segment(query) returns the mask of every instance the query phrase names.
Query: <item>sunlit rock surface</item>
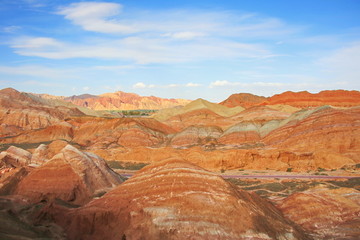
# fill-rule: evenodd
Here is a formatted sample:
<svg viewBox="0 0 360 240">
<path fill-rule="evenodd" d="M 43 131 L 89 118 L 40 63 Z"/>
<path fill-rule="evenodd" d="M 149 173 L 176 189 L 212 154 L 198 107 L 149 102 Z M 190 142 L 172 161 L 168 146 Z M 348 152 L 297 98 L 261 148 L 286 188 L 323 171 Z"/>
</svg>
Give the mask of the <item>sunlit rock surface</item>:
<svg viewBox="0 0 360 240">
<path fill-rule="evenodd" d="M 285 219 L 275 207 L 256 195 L 238 190 L 218 176 L 183 160 L 171 159 L 156 163 L 144 168 L 131 178 L 102 197 L 94 200 L 80 208 L 72 210 L 64 217 L 57 220 L 66 229 L 70 239 L 220 239 L 309 239 L 298 227 Z"/>
</svg>

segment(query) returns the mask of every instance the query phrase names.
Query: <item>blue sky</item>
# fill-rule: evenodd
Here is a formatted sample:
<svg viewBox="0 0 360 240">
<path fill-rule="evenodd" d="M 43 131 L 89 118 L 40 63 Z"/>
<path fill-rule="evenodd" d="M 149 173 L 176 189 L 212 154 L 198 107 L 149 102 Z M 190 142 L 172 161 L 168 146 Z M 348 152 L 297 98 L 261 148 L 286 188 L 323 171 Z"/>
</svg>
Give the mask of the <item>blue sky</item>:
<svg viewBox="0 0 360 240">
<path fill-rule="evenodd" d="M 316 92 L 327 89 L 337 89 L 360 90 L 360 0 L 339 0 L 285 1 L 275 0 L 239 1 L 164 1 L 132 0 L 116 1 L 0 0 L 0 88 L 12 87 L 21 91 L 68 96 L 86 93 L 97 94 L 118 91 L 134 92 L 144 96 L 154 95 L 159 97 L 196 99 L 200 97 L 215 102 L 225 100 L 231 93 L 246 92 L 267 96 L 290 90 Z"/>
</svg>

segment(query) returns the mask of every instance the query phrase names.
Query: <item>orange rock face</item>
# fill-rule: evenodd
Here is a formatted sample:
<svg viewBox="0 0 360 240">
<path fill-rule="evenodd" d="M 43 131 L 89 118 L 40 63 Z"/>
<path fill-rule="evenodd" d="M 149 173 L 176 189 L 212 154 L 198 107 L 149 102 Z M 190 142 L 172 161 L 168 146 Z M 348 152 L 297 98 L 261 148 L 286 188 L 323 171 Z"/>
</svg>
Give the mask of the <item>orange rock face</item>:
<svg viewBox="0 0 360 240">
<path fill-rule="evenodd" d="M 18 135 L 11 138 L 4 138 L 0 139 L 0 143 L 34 143 L 47 142 L 60 139 L 62 140 L 71 141 L 73 137 L 73 126 L 70 124 L 66 122 L 60 122 L 53 125 L 50 125 L 42 129 L 30 130 L 23 131 L 19 134 Z"/>
<path fill-rule="evenodd" d="M 125 110 L 148 109 L 159 109 L 172 107 L 185 105 L 190 102 L 189 100 L 179 99 L 168 99 L 151 96 L 152 97 L 145 97 L 132 93 L 127 93 L 119 91 L 114 93 L 108 93 L 97 96 L 91 95 L 85 95 L 69 97 L 63 99 L 66 101 L 72 102 L 73 104 L 81 106 L 90 108 L 96 110 Z M 48 97 L 47 95 L 43 97 Z"/>
<path fill-rule="evenodd" d="M 193 126 L 187 128 L 181 132 L 174 135 L 174 136 L 171 140 L 170 144 L 175 147 L 188 146 L 199 145 L 203 145 L 213 141 L 219 137 L 222 133 L 222 129 L 218 127 L 212 126 Z"/>
<path fill-rule="evenodd" d="M 307 152 L 297 152 L 292 150 L 284 149 L 259 148 L 251 149 L 231 149 L 215 150 L 210 148 L 197 146 L 185 149 L 175 149 L 171 147 L 161 148 L 146 148 L 140 147 L 129 149 L 93 150 L 95 153 L 104 158 L 115 161 L 121 159 L 121 161 L 130 162 L 153 163 L 160 161 L 161 159 L 174 157 L 183 159 L 210 170 L 231 169 L 269 169 L 285 171 L 289 168 L 297 172 L 313 170 L 320 168 L 332 169 L 333 168 L 340 168 L 346 165 L 355 165 L 354 161 L 340 154 L 331 154 L 325 151 Z"/>
<path fill-rule="evenodd" d="M 13 89 L 4 89 L 0 91 L 0 123 L 4 129 L 4 127 L 17 127 L 26 130 L 43 128 L 59 122 L 69 116 L 74 115 L 85 115 L 77 109 L 64 108 L 58 108 L 45 105 L 34 100 L 27 95 L 19 92 Z"/>
<path fill-rule="evenodd" d="M 360 227 L 359 223 L 360 209 L 360 192 L 353 189 L 348 189 L 344 188 L 333 190 L 319 188 L 315 188 L 301 193 L 296 193 L 288 197 L 278 206 L 284 214 L 286 216 L 293 221 L 301 226 L 306 230 L 319 239 L 357 239 L 359 236 Z"/>
<path fill-rule="evenodd" d="M 184 129 L 194 125 L 209 126 L 214 126 L 215 123 L 217 127 L 225 128 L 230 126 L 236 123 L 237 122 L 233 120 L 219 115 L 212 111 L 208 109 L 199 109 L 181 114 L 176 115 L 167 119 L 164 123 L 170 126 L 179 131 L 184 130 Z"/>
<path fill-rule="evenodd" d="M 93 154 L 81 152 L 68 144 L 61 152 L 56 155 L 49 161 L 38 168 L 31 171 L 17 186 L 15 193 L 29 198 L 33 202 L 39 202 L 42 200 L 51 200 L 58 198 L 64 201 L 76 204 L 82 204 L 90 200 L 96 194 L 98 194 L 122 182 L 119 176 L 110 169 L 106 164 L 104 160 Z"/>
<path fill-rule="evenodd" d="M 134 176 L 102 197 L 94 200 L 80 208 L 72 210 L 58 221 L 67 231 L 69 239 L 215 239 L 271 239 L 275 238 L 308 239 L 297 227 L 282 217 L 281 213 L 271 205 L 254 194 L 250 194 L 240 190 L 226 182 L 220 177 L 182 160 L 171 159 L 159 162 L 143 169 Z"/>
<path fill-rule="evenodd" d="M 259 104 L 264 102 L 267 98 L 261 96 L 257 96 L 252 94 L 246 93 L 240 93 L 236 94 L 233 94 L 228 98 L 219 104 L 229 107 L 233 107 L 240 106 L 246 108 L 259 105 Z"/>
<path fill-rule="evenodd" d="M 263 140 L 265 144 L 278 147 L 276 148 L 287 148 L 299 151 L 307 151 L 326 150 L 330 153 L 338 153 L 352 159 L 356 162 L 360 162 L 360 121 L 360 108 L 354 108 L 343 110 L 324 107 L 301 113 L 309 116 L 291 120 L 283 126 L 269 133 Z"/>
<path fill-rule="evenodd" d="M 30 164 L 31 162 L 32 154 L 29 152 L 20 148 L 14 147 L 15 146 L 11 146 L 5 151 L 0 153 L 0 167 L 4 166 L 7 167 L 13 168 L 26 166 Z"/>
<path fill-rule="evenodd" d="M 303 92 L 283 92 L 285 93 L 275 95 L 269 98 L 262 105 L 284 104 L 296 107 L 302 108 L 323 106 L 324 105 L 328 105 L 340 107 L 349 107 L 356 106 L 360 105 L 360 92 L 358 91 L 335 90 L 333 91 L 324 91 L 314 94 L 305 91 Z"/>
<path fill-rule="evenodd" d="M 123 146 L 129 147 L 142 146 L 158 146 L 166 142 L 168 133 L 169 134 L 176 132 L 170 127 L 153 119 L 132 118 L 112 119 L 102 119 L 94 119 L 80 124 L 74 133 L 74 141 L 84 146 L 97 146 L 101 148 L 107 147 L 112 145 L 116 147 Z"/>
</svg>

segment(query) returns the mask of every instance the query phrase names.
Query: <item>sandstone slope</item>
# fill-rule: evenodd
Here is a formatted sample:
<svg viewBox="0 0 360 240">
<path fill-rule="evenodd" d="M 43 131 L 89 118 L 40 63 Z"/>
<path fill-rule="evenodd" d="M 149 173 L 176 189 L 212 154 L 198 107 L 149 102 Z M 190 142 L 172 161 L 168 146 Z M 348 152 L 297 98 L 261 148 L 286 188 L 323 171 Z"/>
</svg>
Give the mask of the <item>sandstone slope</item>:
<svg viewBox="0 0 360 240">
<path fill-rule="evenodd" d="M 296 151 L 313 151 L 324 150 L 330 153 L 334 153 L 341 154 L 358 162 L 360 162 L 360 120 L 360 107 L 345 109 L 336 109 L 329 107 L 321 107 L 316 109 L 299 112 L 282 122 L 277 129 L 269 133 L 263 140 L 266 145 L 270 145 L 277 148 L 285 148 L 292 149 Z"/>
<path fill-rule="evenodd" d="M 98 118 L 99 119 L 92 118 L 83 122 L 83 119 L 75 119 L 71 122 L 76 128 L 74 131 L 74 136 L 73 141 L 83 146 L 97 148 L 131 147 L 143 146 L 154 147 L 159 146 L 166 143 L 168 139 L 168 135 L 176 132 L 170 127 L 153 119 L 141 118 L 102 119 Z"/>
<path fill-rule="evenodd" d="M 203 99 L 198 99 L 196 100 L 191 102 L 183 107 L 164 109 L 153 115 L 153 119 L 154 118 L 160 121 L 164 121 L 174 116 L 187 113 L 196 110 L 203 109 L 207 109 L 223 117 L 229 117 L 238 113 L 244 110 L 245 109 L 241 107 L 229 108 L 225 106 L 214 103 L 212 103 Z"/>
<path fill-rule="evenodd" d="M 197 239 L 309 239 L 299 228 L 284 218 L 280 212 L 272 205 L 254 194 L 239 190 L 225 181 L 220 177 L 183 160 L 169 159 L 144 168 L 131 178 L 100 198 L 92 201 L 80 208 L 72 210 L 63 217 L 56 219 L 66 230 L 70 239 Z"/>
<path fill-rule="evenodd" d="M 82 204 L 92 199 L 94 195 L 104 192 L 122 182 L 119 176 L 111 170 L 103 159 L 93 154 L 82 152 L 68 144 L 61 152 L 56 155 L 49 161 L 37 168 L 32 170 L 29 174 L 20 181 L 13 193 L 25 196 L 35 203 L 43 200 L 47 201 L 51 201 L 57 198 L 75 204 Z"/>
<path fill-rule="evenodd" d="M 318 239 L 358 239 L 360 231 L 360 192 L 354 189 L 346 188 L 335 189 L 331 190 L 326 188 L 318 187 L 299 193 L 295 193 L 286 198 L 278 206 L 284 214 L 288 218 L 302 226 L 305 230 L 313 235 Z"/>
<path fill-rule="evenodd" d="M 160 109 L 184 105 L 190 102 L 189 100 L 181 99 L 169 99 L 156 97 L 152 96 L 148 97 L 139 95 L 134 93 L 128 93 L 120 91 L 113 93 L 107 93 L 96 96 L 96 95 L 85 94 L 83 95 L 63 98 L 64 100 L 72 103 L 76 105 L 88 108 L 95 110 L 126 110 L 149 109 Z M 42 97 L 48 97 L 47 95 Z"/>
<path fill-rule="evenodd" d="M 231 108 L 235 107 L 240 106 L 244 108 L 248 108 L 250 107 L 259 105 L 259 104 L 264 102 L 268 98 L 261 96 L 259 96 L 248 93 L 236 93 L 238 94 L 233 94 L 230 96 L 225 100 L 219 103 L 220 104 Z"/>
<path fill-rule="evenodd" d="M 267 99 L 262 105 L 267 105 L 284 104 L 300 108 L 315 107 L 326 105 L 329 105 L 339 107 L 351 107 L 360 105 L 360 91 L 335 90 L 331 90 L 333 91 L 327 90 L 329 91 L 322 91 L 318 93 L 313 94 L 306 91 L 300 92 L 292 92 L 290 91 L 275 95 Z"/>
<path fill-rule="evenodd" d="M 0 90 L 0 123 L 3 128 L 10 126 L 24 130 L 36 129 L 45 127 L 58 122 L 64 119 L 71 114 L 78 115 L 83 114 L 79 111 L 66 109 L 70 111 L 63 111 L 63 109 L 59 109 L 47 106 L 40 104 L 29 97 L 25 94 L 19 92 L 13 89 L 8 88 Z M 3 135 L 1 132 L 0 137 L 5 137 L 9 135 L 13 135 L 15 133 L 8 133 L 8 135 Z"/>
<path fill-rule="evenodd" d="M 236 123 L 236 121 L 230 118 L 225 117 L 218 114 L 207 108 L 198 109 L 194 110 L 184 113 L 175 115 L 169 118 L 165 121 L 163 123 L 170 126 L 178 131 L 184 130 L 184 129 L 194 125 L 199 126 L 199 125 L 204 126 L 213 126 L 215 125 L 220 128 L 224 129 Z"/>
</svg>

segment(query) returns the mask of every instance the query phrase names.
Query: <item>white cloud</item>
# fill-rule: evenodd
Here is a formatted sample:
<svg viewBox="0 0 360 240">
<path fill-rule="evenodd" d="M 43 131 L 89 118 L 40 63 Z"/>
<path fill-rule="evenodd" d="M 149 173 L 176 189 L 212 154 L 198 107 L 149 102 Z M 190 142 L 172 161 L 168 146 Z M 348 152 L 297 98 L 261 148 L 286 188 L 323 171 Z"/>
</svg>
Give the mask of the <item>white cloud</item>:
<svg viewBox="0 0 360 240">
<path fill-rule="evenodd" d="M 348 46 L 338 49 L 334 51 L 330 54 L 318 60 L 317 63 L 326 74 L 328 74 L 328 78 L 338 82 L 346 81 L 351 84 L 355 86 L 360 87 L 360 69 L 359 65 L 360 61 L 360 42 L 356 42 Z"/>
<path fill-rule="evenodd" d="M 281 37 L 274 40 L 281 40 L 290 33 L 297 31 L 297 27 L 288 26 L 278 19 L 262 17 L 255 14 L 245 14 L 229 11 L 189 10 L 167 10 L 157 11 L 125 10 L 121 4 L 106 2 L 79 2 L 62 7 L 56 12 L 84 30 L 101 33 L 91 40 L 79 40 L 66 42 L 51 38 L 43 37 L 32 37 L 16 39 L 12 46 L 17 54 L 25 56 L 32 56 L 53 59 L 88 58 L 103 59 L 116 59 L 128 61 L 132 64 L 171 63 L 179 63 L 205 60 L 244 59 L 252 58 L 263 59 L 276 56 L 267 45 L 258 43 L 265 39 Z M 104 37 L 104 34 L 113 34 L 109 36 Z"/>
<path fill-rule="evenodd" d="M 211 35 L 216 36 L 240 36 L 243 38 L 254 37 L 275 36 L 287 34 L 299 31 L 300 27 L 289 27 L 279 19 L 260 16 L 252 13 L 243 13 L 227 11 L 191 10 L 192 9 L 176 10 L 149 11 L 135 10 L 127 10 L 121 4 L 106 2 L 82 2 L 78 3 L 73 3 L 58 10 L 57 14 L 63 15 L 66 19 L 88 31 L 92 31 L 102 33 L 123 34 L 144 33 L 161 35 L 183 40 Z"/>
<path fill-rule="evenodd" d="M 193 83 L 189 82 L 191 83 L 188 83 L 184 86 L 189 87 L 197 87 L 201 86 L 201 84 Z"/>
<path fill-rule="evenodd" d="M 86 86 L 84 88 L 83 86 L 83 91 L 86 91 L 90 90 L 90 87 Z"/>
<path fill-rule="evenodd" d="M 148 87 L 147 86 L 147 85 L 142 82 L 139 82 L 135 84 L 134 83 L 133 88 L 139 89 Z"/>
<path fill-rule="evenodd" d="M 181 44 L 160 38 L 130 37 L 119 40 L 108 40 L 102 43 L 95 43 L 91 42 L 87 43 L 76 44 L 61 42 L 51 38 L 29 38 L 18 39 L 12 46 L 17 54 L 25 56 L 33 56 L 51 59 L 88 58 L 130 60 L 138 64 L 161 63 L 174 63 L 213 59 L 259 58 L 265 58 L 273 56 L 264 46 L 257 44 L 248 44 L 222 40 L 211 40 L 203 42 L 189 42 Z"/>
<path fill-rule="evenodd" d="M 105 71 L 112 70 L 116 71 L 119 70 L 124 70 L 133 69 L 137 67 L 134 65 L 113 65 L 107 66 L 103 65 L 105 66 L 95 66 L 94 69 L 101 70 L 107 70 Z"/>
<path fill-rule="evenodd" d="M 55 47 L 56 49 L 63 46 L 63 44 L 55 39 L 51 38 L 43 37 L 26 37 L 24 38 L 20 38 L 15 40 L 15 42 L 12 46 L 13 48 L 20 49 L 32 49 L 49 50 L 49 47 Z"/>
<path fill-rule="evenodd" d="M 80 26 L 87 31 L 91 31 L 105 33 L 132 33 L 137 31 L 130 26 L 121 23 L 113 19 L 108 19 L 120 14 L 122 9 L 122 5 L 116 3 L 98 2 L 82 2 L 78 3 L 73 3 L 66 7 L 61 8 L 57 13 L 64 16 L 67 19 L 71 21 L 76 25 Z"/>
<path fill-rule="evenodd" d="M 202 37 L 206 36 L 207 35 L 201 32 L 177 32 L 175 33 L 168 33 L 161 35 L 165 37 L 170 37 L 175 39 L 186 40 L 190 40 L 195 38 Z"/>
<path fill-rule="evenodd" d="M 236 85 L 236 83 L 233 83 L 226 80 L 218 80 L 214 82 L 211 82 L 209 87 L 211 88 L 216 87 L 231 86 Z"/>
</svg>

